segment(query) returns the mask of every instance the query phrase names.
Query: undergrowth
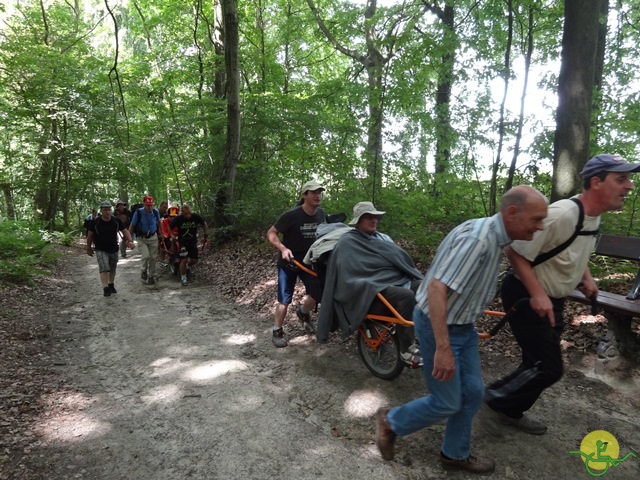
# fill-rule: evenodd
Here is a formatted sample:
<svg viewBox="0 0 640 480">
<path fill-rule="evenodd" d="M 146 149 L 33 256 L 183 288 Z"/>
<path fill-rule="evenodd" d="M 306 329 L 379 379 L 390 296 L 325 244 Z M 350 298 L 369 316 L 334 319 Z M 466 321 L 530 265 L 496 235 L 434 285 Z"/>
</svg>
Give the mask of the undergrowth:
<svg viewBox="0 0 640 480">
<path fill-rule="evenodd" d="M 53 237 L 49 234 L 40 230 L 37 226 L 25 222 L 5 221 L 0 223 L 0 282 L 14 284 L 26 283 L 31 285 L 35 276 L 45 273 L 45 267 L 53 262 L 59 255 L 53 251 L 51 241 Z"/>
</svg>

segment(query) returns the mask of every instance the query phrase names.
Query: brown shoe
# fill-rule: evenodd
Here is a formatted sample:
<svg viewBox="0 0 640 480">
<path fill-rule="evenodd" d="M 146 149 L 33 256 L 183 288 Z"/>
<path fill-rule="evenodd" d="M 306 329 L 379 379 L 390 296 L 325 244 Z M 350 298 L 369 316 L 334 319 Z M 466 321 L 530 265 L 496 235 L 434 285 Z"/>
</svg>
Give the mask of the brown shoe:
<svg viewBox="0 0 640 480">
<path fill-rule="evenodd" d="M 387 414 L 391 408 L 385 407 L 377 409 L 376 416 L 376 444 L 382 456 L 386 460 L 393 460 L 394 456 L 394 447 L 396 436 L 389 423 L 387 420 Z"/>
<path fill-rule="evenodd" d="M 490 473 L 494 471 L 495 467 L 495 462 L 492 460 L 479 458 L 471 455 L 465 460 L 460 460 L 446 459 L 441 454 L 439 457 L 441 463 L 445 469 L 454 469 L 465 470 L 474 473 Z"/>
</svg>

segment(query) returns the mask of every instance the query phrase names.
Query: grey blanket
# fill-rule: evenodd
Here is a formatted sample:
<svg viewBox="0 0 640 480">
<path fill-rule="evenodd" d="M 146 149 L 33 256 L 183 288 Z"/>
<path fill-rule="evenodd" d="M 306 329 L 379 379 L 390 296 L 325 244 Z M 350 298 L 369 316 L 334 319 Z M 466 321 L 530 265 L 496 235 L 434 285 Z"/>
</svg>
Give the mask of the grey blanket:
<svg viewBox="0 0 640 480">
<path fill-rule="evenodd" d="M 410 256 L 401 248 L 394 243 L 372 238 L 354 229 L 344 234 L 337 243 L 329 260 L 320 310 L 316 335 L 319 342 L 326 342 L 330 333 L 339 326 L 345 336 L 355 332 L 369 309 L 377 293 L 390 286 L 402 286 L 412 280 L 423 278 Z"/>
</svg>

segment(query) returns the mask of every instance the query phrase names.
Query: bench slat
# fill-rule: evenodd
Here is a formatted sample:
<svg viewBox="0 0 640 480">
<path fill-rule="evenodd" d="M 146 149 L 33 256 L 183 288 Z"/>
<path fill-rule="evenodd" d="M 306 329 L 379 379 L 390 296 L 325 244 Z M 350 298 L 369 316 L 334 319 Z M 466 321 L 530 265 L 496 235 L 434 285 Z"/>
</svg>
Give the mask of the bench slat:
<svg viewBox="0 0 640 480">
<path fill-rule="evenodd" d="M 630 317 L 640 317 L 640 300 L 628 300 L 625 296 L 604 291 L 600 291 L 598 295 L 598 307 L 604 310 Z M 590 299 L 585 298 L 583 294 L 578 290 L 574 290 L 568 297 L 574 300 L 587 304 L 591 303 Z"/>
<path fill-rule="evenodd" d="M 604 234 L 600 236 L 595 252 L 598 255 L 606 256 L 631 260 L 640 260 L 640 238 L 615 235 Z"/>
</svg>

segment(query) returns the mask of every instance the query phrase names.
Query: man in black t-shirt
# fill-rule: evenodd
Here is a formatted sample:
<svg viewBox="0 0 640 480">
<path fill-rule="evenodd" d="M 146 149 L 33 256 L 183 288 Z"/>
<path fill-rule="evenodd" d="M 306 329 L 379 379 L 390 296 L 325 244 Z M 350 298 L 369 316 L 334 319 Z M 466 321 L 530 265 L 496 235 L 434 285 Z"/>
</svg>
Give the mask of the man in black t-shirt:
<svg viewBox="0 0 640 480">
<path fill-rule="evenodd" d="M 104 296 L 109 296 L 113 293 L 117 293 L 114 283 L 118 258 L 118 232 L 121 232 L 129 248 L 133 250 L 134 246 L 130 233 L 120 219 L 112 216 L 112 206 L 110 202 L 106 201 L 100 204 L 100 214 L 92 223 L 89 228 L 87 238 L 87 254 L 92 257 L 94 253 L 93 244 L 95 244 L 95 250 Z"/>
<path fill-rule="evenodd" d="M 169 231 L 172 241 L 175 242 L 176 235 L 173 228 L 177 228 L 177 236 L 180 248 L 180 264 L 181 282 L 184 287 L 188 284 L 187 274 L 189 269 L 198 262 L 198 249 L 197 245 L 198 241 L 197 234 L 198 226 L 202 226 L 203 229 L 205 242 L 208 241 L 208 226 L 205 220 L 201 216 L 196 213 L 192 213 L 189 205 L 185 204 L 182 207 L 182 214 L 172 219 L 169 224 L 170 228 Z"/>
<path fill-rule="evenodd" d="M 288 346 L 288 342 L 284 334 L 283 325 L 285 317 L 292 300 L 298 276 L 303 282 L 306 289 L 306 294 L 301 305 L 296 309 L 296 314 L 302 323 L 304 330 L 310 334 L 315 333 L 315 328 L 309 315 L 320 299 L 320 287 L 317 277 L 303 271 L 292 270 L 289 266 L 294 259 L 302 263 L 306 252 L 316 239 L 316 233 L 317 225 L 325 221 L 325 215 L 323 210 L 319 208 L 325 188 L 314 179 L 302 185 L 303 200 L 302 204 L 284 213 L 267 232 L 267 239 L 279 250 L 278 257 L 278 304 L 275 311 L 275 321 L 272 340 L 275 346 L 279 348 Z"/>
</svg>

